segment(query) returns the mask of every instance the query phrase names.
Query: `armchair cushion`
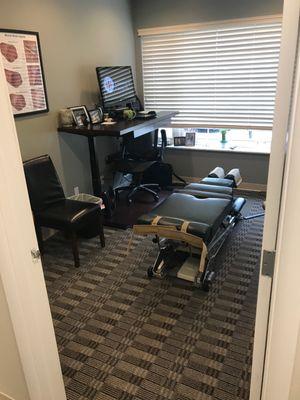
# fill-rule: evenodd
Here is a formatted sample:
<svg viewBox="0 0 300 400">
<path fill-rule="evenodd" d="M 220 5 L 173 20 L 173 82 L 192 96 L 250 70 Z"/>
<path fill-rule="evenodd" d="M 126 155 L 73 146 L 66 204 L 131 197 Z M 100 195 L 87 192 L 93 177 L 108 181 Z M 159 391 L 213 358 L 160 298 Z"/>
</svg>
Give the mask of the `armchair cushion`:
<svg viewBox="0 0 300 400">
<path fill-rule="evenodd" d="M 101 211 L 98 204 L 84 202 L 66 199 L 53 203 L 45 209 L 35 212 L 35 219 L 41 226 L 45 226 L 61 230 L 80 230 L 88 224 L 92 224 L 95 223 L 96 212 L 100 215 Z"/>
</svg>

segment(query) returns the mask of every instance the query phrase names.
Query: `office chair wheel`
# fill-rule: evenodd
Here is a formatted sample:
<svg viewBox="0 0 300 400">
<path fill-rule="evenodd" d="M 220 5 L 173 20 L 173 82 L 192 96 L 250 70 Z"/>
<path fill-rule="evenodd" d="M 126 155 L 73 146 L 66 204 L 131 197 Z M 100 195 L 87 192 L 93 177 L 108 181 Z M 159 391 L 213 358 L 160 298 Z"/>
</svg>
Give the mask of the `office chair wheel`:
<svg viewBox="0 0 300 400">
<path fill-rule="evenodd" d="M 150 278 L 151 279 L 154 275 L 153 271 L 153 267 L 151 265 L 149 268 L 148 266 L 147 274 L 148 278 Z"/>
<path fill-rule="evenodd" d="M 202 287 L 202 281 L 201 283 L 195 282 L 194 281 L 193 286 L 196 288 L 201 289 Z"/>
</svg>

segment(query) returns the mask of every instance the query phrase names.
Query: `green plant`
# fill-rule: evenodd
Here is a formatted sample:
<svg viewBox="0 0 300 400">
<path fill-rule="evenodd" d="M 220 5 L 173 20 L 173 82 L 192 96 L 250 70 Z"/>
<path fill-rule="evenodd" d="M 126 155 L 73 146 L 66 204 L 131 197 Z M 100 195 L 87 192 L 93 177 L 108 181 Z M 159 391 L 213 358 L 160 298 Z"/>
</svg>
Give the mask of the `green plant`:
<svg viewBox="0 0 300 400">
<path fill-rule="evenodd" d="M 221 143 L 227 143 L 226 137 L 227 129 L 222 129 L 221 132 L 222 138 Z"/>
</svg>

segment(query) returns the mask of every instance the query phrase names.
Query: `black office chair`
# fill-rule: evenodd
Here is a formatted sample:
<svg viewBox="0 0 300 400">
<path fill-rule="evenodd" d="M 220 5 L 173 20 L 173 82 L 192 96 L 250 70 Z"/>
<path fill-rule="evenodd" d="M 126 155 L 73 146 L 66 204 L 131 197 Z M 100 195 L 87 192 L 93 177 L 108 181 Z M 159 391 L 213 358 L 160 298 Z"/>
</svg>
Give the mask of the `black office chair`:
<svg viewBox="0 0 300 400">
<path fill-rule="evenodd" d="M 159 196 L 157 192 L 160 189 L 158 184 L 152 183 L 142 183 L 144 173 L 154 164 L 162 159 L 162 147 L 158 149 L 157 142 L 157 132 L 155 132 L 154 137 L 150 134 L 143 135 L 137 138 L 133 138 L 130 134 L 123 139 L 122 152 L 109 156 L 106 161 L 110 162 L 113 161 L 114 165 L 114 171 L 121 173 L 125 176 L 130 174 L 132 178 L 128 185 L 121 185 L 114 188 L 118 200 L 119 192 L 126 190 L 130 193 L 127 194 L 127 200 L 129 204 L 132 202 L 133 198 L 137 192 L 142 191 L 150 193 L 153 197 L 155 201 L 159 201 Z"/>
<path fill-rule="evenodd" d="M 29 196 L 35 224 L 38 242 L 41 253 L 43 253 L 43 245 L 41 227 L 46 227 L 64 231 L 71 239 L 75 267 L 79 267 L 80 265 L 77 237 L 80 232 L 86 231 L 87 227 L 91 228 L 95 228 L 100 237 L 101 246 L 104 247 L 105 243 L 102 220 L 102 215 L 100 207 L 96 204 L 72 200 L 66 198 L 61 184 L 51 159 L 49 155 L 44 155 L 39 157 L 28 160 L 23 163 Z"/>
</svg>

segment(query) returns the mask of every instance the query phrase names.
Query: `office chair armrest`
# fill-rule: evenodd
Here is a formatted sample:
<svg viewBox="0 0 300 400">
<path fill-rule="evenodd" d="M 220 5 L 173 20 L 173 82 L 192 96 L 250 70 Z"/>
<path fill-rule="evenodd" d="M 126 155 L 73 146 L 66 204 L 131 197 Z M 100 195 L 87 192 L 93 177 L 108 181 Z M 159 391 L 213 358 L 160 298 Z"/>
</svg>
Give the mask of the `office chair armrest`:
<svg viewBox="0 0 300 400">
<path fill-rule="evenodd" d="M 164 149 L 167 145 L 167 136 L 166 131 L 165 129 L 161 129 L 161 148 Z"/>
</svg>

